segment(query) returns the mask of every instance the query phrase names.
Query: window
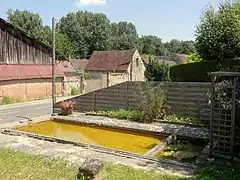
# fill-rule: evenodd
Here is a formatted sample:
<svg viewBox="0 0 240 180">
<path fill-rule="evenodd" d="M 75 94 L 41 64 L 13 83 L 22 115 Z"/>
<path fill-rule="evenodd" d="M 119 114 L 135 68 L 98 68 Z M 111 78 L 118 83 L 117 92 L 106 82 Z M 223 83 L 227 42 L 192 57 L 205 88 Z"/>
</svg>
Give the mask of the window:
<svg viewBox="0 0 240 180">
<path fill-rule="evenodd" d="M 137 68 L 139 64 L 139 59 L 137 57 L 136 59 L 136 64 Z"/>
</svg>

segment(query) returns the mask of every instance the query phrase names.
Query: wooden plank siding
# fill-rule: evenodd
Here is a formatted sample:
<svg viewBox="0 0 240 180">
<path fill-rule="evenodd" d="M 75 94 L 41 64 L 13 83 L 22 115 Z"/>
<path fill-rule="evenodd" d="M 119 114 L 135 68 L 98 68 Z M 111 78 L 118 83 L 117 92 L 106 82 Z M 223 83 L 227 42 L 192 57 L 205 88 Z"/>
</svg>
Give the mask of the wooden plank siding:
<svg viewBox="0 0 240 180">
<path fill-rule="evenodd" d="M 174 114 L 185 117 L 189 117 L 200 120 L 210 121 L 210 106 L 208 105 L 208 101 L 207 94 L 210 88 L 210 83 L 195 83 L 191 82 L 187 83 L 177 82 L 171 82 L 166 84 L 156 83 L 149 85 L 158 85 L 166 90 L 167 104 L 171 107 L 170 114 Z M 76 103 L 75 111 L 86 111 L 103 110 L 124 109 L 133 109 L 138 107 L 139 101 L 138 94 L 142 92 L 145 89 L 141 87 L 146 83 L 140 82 L 127 82 L 120 84 L 116 85 L 106 88 L 102 89 L 86 94 L 73 98 Z"/>
<path fill-rule="evenodd" d="M 51 47 L 41 42 L 30 37 L 21 30 L 18 28 L 10 24 L 4 20 L 0 18 L 0 64 L 51 64 Z"/>
</svg>

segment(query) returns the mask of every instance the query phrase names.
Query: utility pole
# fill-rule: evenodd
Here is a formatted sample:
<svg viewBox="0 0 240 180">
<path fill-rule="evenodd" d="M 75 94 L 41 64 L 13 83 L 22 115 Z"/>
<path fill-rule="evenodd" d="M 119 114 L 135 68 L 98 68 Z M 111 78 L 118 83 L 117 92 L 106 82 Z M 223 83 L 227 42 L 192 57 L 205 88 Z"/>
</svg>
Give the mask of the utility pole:
<svg viewBox="0 0 240 180">
<path fill-rule="evenodd" d="M 52 115 L 56 114 L 55 113 L 54 107 L 56 103 L 56 87 L 55 80 L 56 82 L 55 72 L 56 68 L 55 47 L 55 35 L 56 31 L 55 24 L 55 19 L 53 16 L 52 21 L 52 109 L 53 107 L 52 111 Z"/>
</svg>

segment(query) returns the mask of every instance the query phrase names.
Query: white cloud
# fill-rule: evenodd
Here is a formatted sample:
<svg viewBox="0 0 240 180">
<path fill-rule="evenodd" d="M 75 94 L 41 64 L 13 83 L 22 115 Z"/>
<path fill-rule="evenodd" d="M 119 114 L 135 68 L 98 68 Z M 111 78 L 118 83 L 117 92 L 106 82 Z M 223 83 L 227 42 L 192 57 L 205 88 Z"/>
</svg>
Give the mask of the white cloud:
<svg viewBox="0 0 240 180">
<path fill-rule="evenodd" d="M 105 5 L 106 4 L 106 0 L 76 0 L 76 4 L 79 6 L 83 6 L 96 5 Z"/>
</svg>

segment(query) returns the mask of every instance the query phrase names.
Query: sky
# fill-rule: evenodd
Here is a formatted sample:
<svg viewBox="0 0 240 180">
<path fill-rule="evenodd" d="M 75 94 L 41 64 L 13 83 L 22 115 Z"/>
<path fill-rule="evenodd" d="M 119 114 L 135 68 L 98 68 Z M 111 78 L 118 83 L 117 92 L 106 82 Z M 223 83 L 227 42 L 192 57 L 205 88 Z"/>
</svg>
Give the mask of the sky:
<svg viewBox="0 0 240 180">
<path fill-rule="evenodd" d="M 17 9 L 24 10 L 26 9 L 30 11 L 39 13 L 44 23 L 50 25 L 53 16 L 58 20 L 63 16 L 70 12 L 75 12 L 79 10 L 85 10 L 93 12 L 101 12 L 107 15 L 111 22 L 126 21 L 134 23 L 137 29 L 139 35 L 155 35 L 160 37 L 164 42 L 169 41 L 172 39 L 187 40 L 194 40 L 194 30 L 197 24 L 199 23 L 202 10 L 210 3 L 215 6 L 221 1 L 219 0 L 6 0 L 8 1 L 2 0 L 0 7 L 0 17 L 6 19 L 8 9 Z"/>
</svg>

